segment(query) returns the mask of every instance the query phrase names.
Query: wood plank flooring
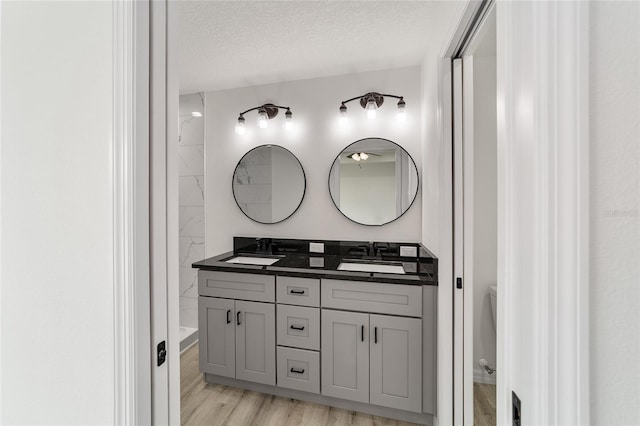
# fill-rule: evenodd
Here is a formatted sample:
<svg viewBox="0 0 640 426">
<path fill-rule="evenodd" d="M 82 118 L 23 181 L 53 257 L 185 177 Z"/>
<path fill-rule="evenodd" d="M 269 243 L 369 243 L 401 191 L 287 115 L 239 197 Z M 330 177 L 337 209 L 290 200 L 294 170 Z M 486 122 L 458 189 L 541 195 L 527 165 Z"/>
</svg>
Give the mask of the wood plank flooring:
<svg viewBox="0 0 640 426">
<path fill-rule="evenodd" d="M 307 402 L 273 396 L 227 386 L 207 384 L 198 369 L 198 343 L 181 354 L 181 424 L 186 425 L 200 425 L 215 426 L 219 425 L 240 426 L 286 426 L 356 425 L 369 426 L 409 426 L 413 424 Z"/>
<path fill-rule="evenodd" d="M 496 425 L 496 385 L 474 383 L 474 422 L 475 426 L 492 426 Z"/>
</svg>

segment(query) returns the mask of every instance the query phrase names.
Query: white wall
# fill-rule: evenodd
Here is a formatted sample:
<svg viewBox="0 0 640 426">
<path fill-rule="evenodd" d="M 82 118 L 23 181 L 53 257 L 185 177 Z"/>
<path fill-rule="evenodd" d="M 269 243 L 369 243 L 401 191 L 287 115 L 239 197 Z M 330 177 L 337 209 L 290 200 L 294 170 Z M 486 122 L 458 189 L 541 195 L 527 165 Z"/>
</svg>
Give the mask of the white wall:
<svg viewBox="0 0 640 426">
<path fill-rule="evenodd" d="M 360 223 L 386 223 L 396 217 L 397 204 L 396 193 L 396 162 L 387 161 L 385 162 L 373 162 L 362 164 L 350 164 L 346 163 L 340 164 L 340 208 L 349 217 L 357 218 Z M 364 174 L 361 168 L 367 168 Z"/>
<path fill-rule="evenodd" d="M 204 116 L 204 94 L 180 95 L 179 106 L 179 139 L 178 144 L 179 166 L 179 268 L 180 314 L 180 326 L 198 328 L 197 307 L 198 290 L 197 285 L 197 270 L 190 267 L 192 263 L 204 257 L 204 236 L 205 232 L 204 215 L 204 117 L 192 117 L 191 112 L 201 112 Z"/>
<path fill-rule="evenodd" d="M 359 225 L 345 218 L 334 206 L 329 195 L 328 182 L 329 171 L 335 158 L 344 147 L 357 140 L 369 137 L 385 138 L 400 144 L 412 157 L 421 171 L 421 136 L 420 67 L 406 68 L 258 86 L 206 93 L 206 239 L 206 255 L 210 256 L 232 249 L 232 236 L 266 236 L 290 238 L 396 241 L 421 241 L 421 200 L 419 195 L 410 210 L 399 220 L 381 227 L 374 227 Z M 231 181 L 236 162 L 248 151 L 261 144 L 278 144 L 290 150 L 300 161 L 306 173 L 307 191 L 300 209 L 291 217 L 280 224 L 264 225 L 251 221 L 238 208 L 232 196 Z M 407 104 L 407 123 L 395 122 L 396 102 L 389 98 L 379 110 L 376 121 L 367 120 L 363 109 L 355 102 L 348 104 L 351 124 L 343 128 L 339 126 L 337 118 L 340 101 L 369 92 L 368 91 L 403 95 Z M 246 115 L 247 134 L 242 137 L 234 134 L 234 127 L 240 111 L 269 102 L 292 107 L 295 130 L 287 133 L 282 127 L 283 119 L 281 115 L 270 121 L 270 127 L 265 130 L 257 129 L 255 111 Z"/>
<path fill-rule="evenodd" d="M 1 238 L 1 375 L 0 424 L 114 424 L 114 286 L 112 174 L 112 36 L 113 14 L 111 2 L 1 2 L 1 182 L 2 200 L 0 226 Z"/>
<path fill-rule="evenodd" d="M 489 286 L 496 285 L 497 279 L 497 156 L 496 85 L 496 56 L 473 56 L 473 71 L 474 133 L 473 137 L 474 151 L 474 206 L 474 219 L 473 298 L 473 325 L 474 331 L 473 348 L 474 354 L 473 359 L 474 379 L 495 382 L 495 376 L 489 376 L 485 371 L 480 369 L 477 363 L 482 357 L 487 360 L 490 366 L 496 367 L 496 332 L 490 303 Z"/>
<path fill-rule="evenodd" d="M 640 2 L 592 2 L 590 6 L 590 160 L 591 217 L 590 226 L 590 252 L 591 402 L 591 420 L 593 424 L 624 425 L 637 424 L 640 418 L 640 244 L 640 26 Z"/>
</svg>

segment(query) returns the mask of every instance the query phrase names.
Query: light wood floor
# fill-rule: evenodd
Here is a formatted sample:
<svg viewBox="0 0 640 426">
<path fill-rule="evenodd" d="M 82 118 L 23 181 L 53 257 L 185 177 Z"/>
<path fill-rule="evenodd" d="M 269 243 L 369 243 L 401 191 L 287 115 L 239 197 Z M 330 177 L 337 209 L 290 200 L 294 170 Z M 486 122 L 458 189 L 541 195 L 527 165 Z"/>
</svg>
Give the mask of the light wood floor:
<svg viewBox="0 0 640 426">
<path fill-rule="evenodd" d="M 492 426 L 496 425 L 496 385 L 474 383 L 474 422 L 475 426 Z"/>
<path fill-rule="evenodd" d="M 257 425 L 264 426 L 268 425 L 279 426 L 289 425 L 293 426 L 330 425 L 370 425 L 411 426 L 408 423 L 302 401 L 273 396 L 226 386 L 207 384 L 198 369 L 198 345 L 196 344 L 181 355 L 181 424 L 186 425 L 205 425 L 209 426 L 220 425 L 240 426 Z"/>
</svg>

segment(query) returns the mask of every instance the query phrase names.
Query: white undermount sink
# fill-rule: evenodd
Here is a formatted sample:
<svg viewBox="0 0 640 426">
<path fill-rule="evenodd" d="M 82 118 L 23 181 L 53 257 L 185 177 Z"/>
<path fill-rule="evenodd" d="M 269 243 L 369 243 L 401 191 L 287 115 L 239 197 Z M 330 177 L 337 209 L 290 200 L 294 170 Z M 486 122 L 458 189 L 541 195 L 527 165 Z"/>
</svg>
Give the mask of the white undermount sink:
<svg viewBox="0 0 640 426">
<path fill-rule="evenodd" d="M 371 263 L 367 263 L 343 262 L 339 264 L 337 269 L 343 271 L 373 272 L 382 273 L 401 274 L 405 274 L 405 271 L 402 265 L 385 264 Z"/>
<path fill-rule="evenodd" d="M 231 259 L 224 261 L 227 263 L 242 264 L 257 265 L 268 266 L 280 260 L 280 258 L 258 257 L 238 256 Z"/>
</svg>

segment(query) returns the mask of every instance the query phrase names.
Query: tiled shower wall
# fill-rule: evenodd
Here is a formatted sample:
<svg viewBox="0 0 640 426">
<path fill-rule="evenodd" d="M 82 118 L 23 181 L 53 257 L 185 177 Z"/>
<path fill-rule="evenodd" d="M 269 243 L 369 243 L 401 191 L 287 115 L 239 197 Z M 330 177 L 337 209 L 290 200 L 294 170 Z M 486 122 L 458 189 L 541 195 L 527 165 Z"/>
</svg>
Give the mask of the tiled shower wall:
<svg viewBox="0 0 640 426">
<path fill-rule="evenodd" d="M 179 109 L 180 113 L 178 150 L 179 156 L 179 254 L 180 270 L 179 274 L 180 300 L 180 326 L 198 328 L 197 311 L 197 270 L 190 267 L 193 262 L 204 258 L 204 135 L 204 97 L 202 93 L 188 95 L 180 96 Z M 193 117 L 192 112 L 202 113 L 203 117 Z"/>
</svg>

